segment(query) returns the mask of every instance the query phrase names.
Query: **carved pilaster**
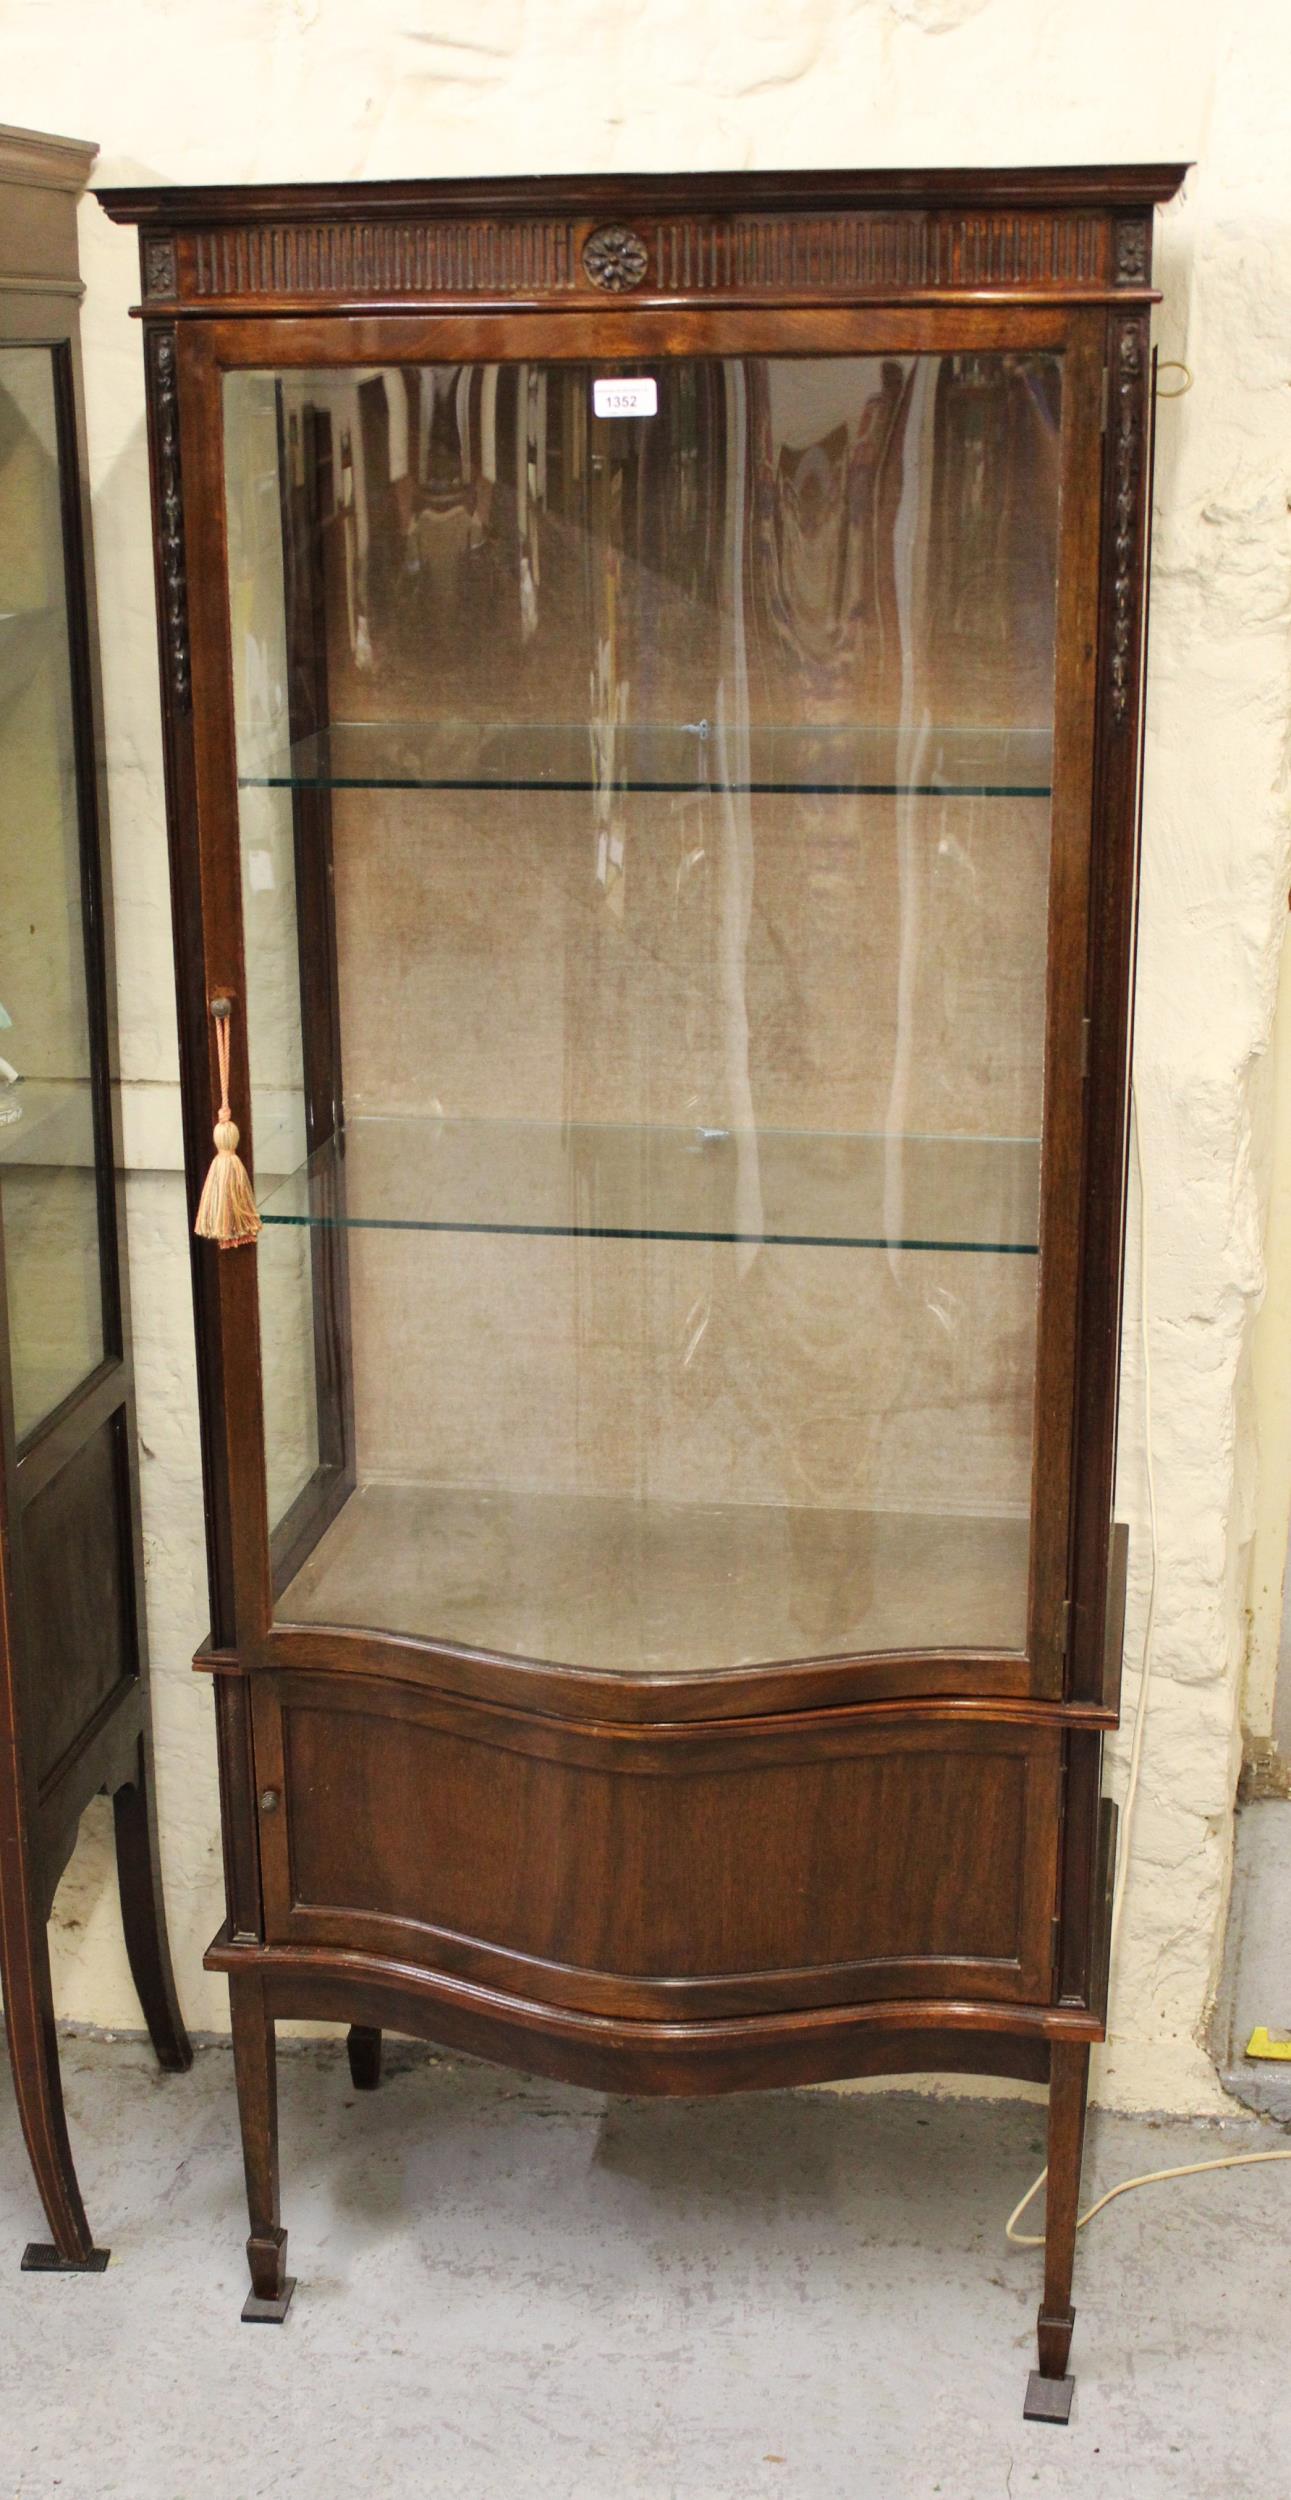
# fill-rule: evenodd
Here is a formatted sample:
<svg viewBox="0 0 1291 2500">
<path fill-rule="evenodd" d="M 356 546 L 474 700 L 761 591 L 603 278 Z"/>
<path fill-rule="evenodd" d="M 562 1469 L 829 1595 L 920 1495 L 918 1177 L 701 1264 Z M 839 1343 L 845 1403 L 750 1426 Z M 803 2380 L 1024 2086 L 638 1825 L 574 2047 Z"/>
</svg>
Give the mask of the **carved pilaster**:
<svg viewBox="0 0 1291 2500">
<path fill-rule="evenodd" d="M 147 371 L 153 415 L 162 635 L 171 693 L 178 710 L 188 712 L 192 700 L 186 569 L 182 504 L 176 334 L 173 328 L 151 328 L 147 335 Z"/>
<path fill-rule="evenodd" d="M 1119 729 L 1127 722 L 1134 676 L 1137 564 L 1145 449 L 1147 349 L 1147 320 L 1139 316 L 1113 323 L 1111 428 L 1112 432 L 1112 574 L 1108 665 L 1111 718 Z"/>
</svg>

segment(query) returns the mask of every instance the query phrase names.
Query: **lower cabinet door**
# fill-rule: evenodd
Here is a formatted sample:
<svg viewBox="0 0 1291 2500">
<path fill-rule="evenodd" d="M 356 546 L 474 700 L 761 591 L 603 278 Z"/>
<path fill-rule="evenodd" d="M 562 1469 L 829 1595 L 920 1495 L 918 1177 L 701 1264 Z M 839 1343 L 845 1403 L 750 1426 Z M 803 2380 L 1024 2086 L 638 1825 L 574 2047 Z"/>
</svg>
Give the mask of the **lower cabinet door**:
<svg viewBox="0 0 1291 2500">
<path fill-rule="evenodd" d="M 346 1673 L 290 1671 L 254 1677 L 263 1874 L 268 1941 L 340 1949 L 550 2004 L 635 2018 L 681 2020 L 889 1999 L 1049 2002 L 1058 1845 L 1061 1731 L 954 1710 L 859 1711 L 671 1728 L 602 1727 L 532 1715 Z"/>
</svg>

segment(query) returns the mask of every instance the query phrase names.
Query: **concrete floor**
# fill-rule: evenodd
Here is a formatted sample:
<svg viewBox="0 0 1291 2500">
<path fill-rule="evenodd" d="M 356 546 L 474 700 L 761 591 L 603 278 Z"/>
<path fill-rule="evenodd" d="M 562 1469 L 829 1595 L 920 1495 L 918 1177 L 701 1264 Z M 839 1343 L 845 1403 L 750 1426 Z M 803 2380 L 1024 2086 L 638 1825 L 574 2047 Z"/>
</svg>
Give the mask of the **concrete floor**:
<svg viewBox="0 0 1291 2500">
<path fill-rule="evenodd" d="M 1291 2032 L 1291 1800 L 1273 1799 L 1246 1804 L 1237 1816 L 1233 1878 L 1223 1982 L 1216 2011 L 1214 2053 L 1226 2088 L 1248 2107 L 1291 2124 L 1291 2063 L 1248 2059 L 1244 2053 L 1254 2027 L 1263 2026 L 1274 2034 Z"/>
<path fill-rule="evenodd" d="M 1076 2415 L 1066 2431 L 1021 2421 L 1039 2279 L 1038 2255 L 1006 2247 L 1002 2219 L 1038 2163 L 1042 2114 L 1034 2104 L 811 2092 L 692 2104 L 621 2103 L 400 2049 L 377 2096 L 355 2097 L 338 2043 L 313 2044 L 282 2056 L 286 2214 L 300 2290 L 285 2328 L 241 2327 L 243 2211 L 231 2059 L 225 2048 L 203 2050 L 191 2077 L 161 2081 L 140 2045 L 70 2040 L 64 2048 L 69 2104 L 87 2202 L 114 2259 L 104 2277 L 40 2278 L 18 2273 L 22 2243 L 41 2227 L 9 2096 L 0 2096 L 0 2496 L 30 2500 L 247 2500 L 296 2491 L 312 2500 L 534 2500 L 755 2500 L 1075 2500 L 1201 2500 L 1291 2493 L 1291 2385 L 1285 2365 L 1291 2165 L 1218 2175 L 1127 2196 L 1082 2235 L 1077 2278 Z M 1093 2116 L 1087 2194 L 1134 2170 L 1285 2139 L 1260 2122 L 1147 2124 Z"/>
</svg>

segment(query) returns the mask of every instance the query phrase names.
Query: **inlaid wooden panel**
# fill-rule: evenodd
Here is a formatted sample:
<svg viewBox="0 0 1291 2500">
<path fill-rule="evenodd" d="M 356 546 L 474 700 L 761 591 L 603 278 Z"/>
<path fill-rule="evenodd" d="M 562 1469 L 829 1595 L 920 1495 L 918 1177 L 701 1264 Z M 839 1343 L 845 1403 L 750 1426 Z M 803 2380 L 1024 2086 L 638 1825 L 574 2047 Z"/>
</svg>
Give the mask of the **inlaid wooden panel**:
<svg viewBox="0 0 1291 2500">
<path fill-rule="evenodd" d="M 385 295 L 560 292 L 575 284 L 573 230 L 568 220 L 478 221 L 444 220 L 228 227 L 186 238 L 182 247 L 189 289 L 198 298 L 291 293 L 307 297 L 373 292 Z"/>
<path fill-rule="evenodd" d="M 1018 211 L 997 214 L 901 209 L 820 215 L 634 216 L 629 220 L 404 218 L 221 225 L 180 237 L 178 263 L 152 247 L 144 265 L 146 292 L 170 296 L 176 289 L 197 299 L 407 297 L 588 294 L 790 296 L 877 295 L 934 288 L 1097 289 L 1109 284 L 1111 229 L 1105 216 Z"/>
<path fill-rule="evenodd" d="M 394 1960 L 471 1975 L 558 2003 L 649 2008 L 680 1997 L 693 2014 L 775 2002 L 844 2002 L 889 1995 L 1046 1996 L 1056 1850 L 1058 1732 L 948 1717 L 909 1724 L 880 1713 L 758 1723 L 737 1735 L 700 1729 L 631 1736 L 468 1707 L 386 1685 L 295 1677 L 281 1680 L 282 1711 L 258 1691 L 257 1778 L 283 1804 L 262 1818 L 270 1936 L 318 1942 L 354 1941 Z"/>
</svg>

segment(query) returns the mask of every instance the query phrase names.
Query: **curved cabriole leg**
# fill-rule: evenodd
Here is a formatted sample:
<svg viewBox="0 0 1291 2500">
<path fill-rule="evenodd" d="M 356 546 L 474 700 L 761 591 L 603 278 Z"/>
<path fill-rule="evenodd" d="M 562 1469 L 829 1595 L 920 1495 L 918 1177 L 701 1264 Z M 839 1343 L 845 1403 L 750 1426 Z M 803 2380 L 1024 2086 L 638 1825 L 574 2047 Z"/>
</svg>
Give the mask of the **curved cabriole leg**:
<svg viewBox="0 0 1291 2500">
<path fill-rule="evenodd" d="M 261 1978 L 251 1973 L 230 1976 L 232 2032 L 250 2226 L 247 2249 L 252 2288 L 242 2310 L 243 2322 L 281 2323 L 285 2319 L 296 2281 L 286 2275 L 285 2258 L 287 2235 L 280 2222 L 278 2130 L 275 2033 Z"/>
<path fill-rule="evenodd" d="M 347 2037 L 347 2051 L 352 2082 L 355 2090 L 372 2091 L 378 2087 L 381 2077 L 382 2055 L 382 2032 L 378 2029 L 356 2025 L 350 2027 Z"/>
<path fill-rule="evenodd" d="M 140 1736 L 135 1780 L 116 1790 L 113 1799 L 117 1869 L 123 1928 L 130 1970 L 156 2055 L 164 2070 L 180 2072 L 192 2066 L 192 2054 L 176 1992 L 167 1937 L 156 1830 L 155 1796 L 149 1739 Z"/>
<path fill-rule="evenodd" d="M 8 1936 L 4 1975 L 7 2039 L 21 2124 L 36 2183 L 53 2237 L 52 2243 L 31 2242 L 22 2257 L 24 2272 L 102 2272 L 108 2264 L 108 2251 L 95 2248 L 79 2189 L 65 2117 L 46 1930 L 43 1921 L 23 1915 L 20 1934 Z"/>
<path fill-rule="evenodd" d="M 1046 2207 L 1044 2292 L 1037 2322 L 1039 2366 L 1030 2376 L 1024 2410 L 1026 2419 L 1068 2422 L 1075 2382 L 1066 2371 L 1075 2315 L 1071 2295 L 1088 2083 L 1089 2053 L 1088 2043 L 1054 2043 L 1051 2050 Z"/>
</svg>

